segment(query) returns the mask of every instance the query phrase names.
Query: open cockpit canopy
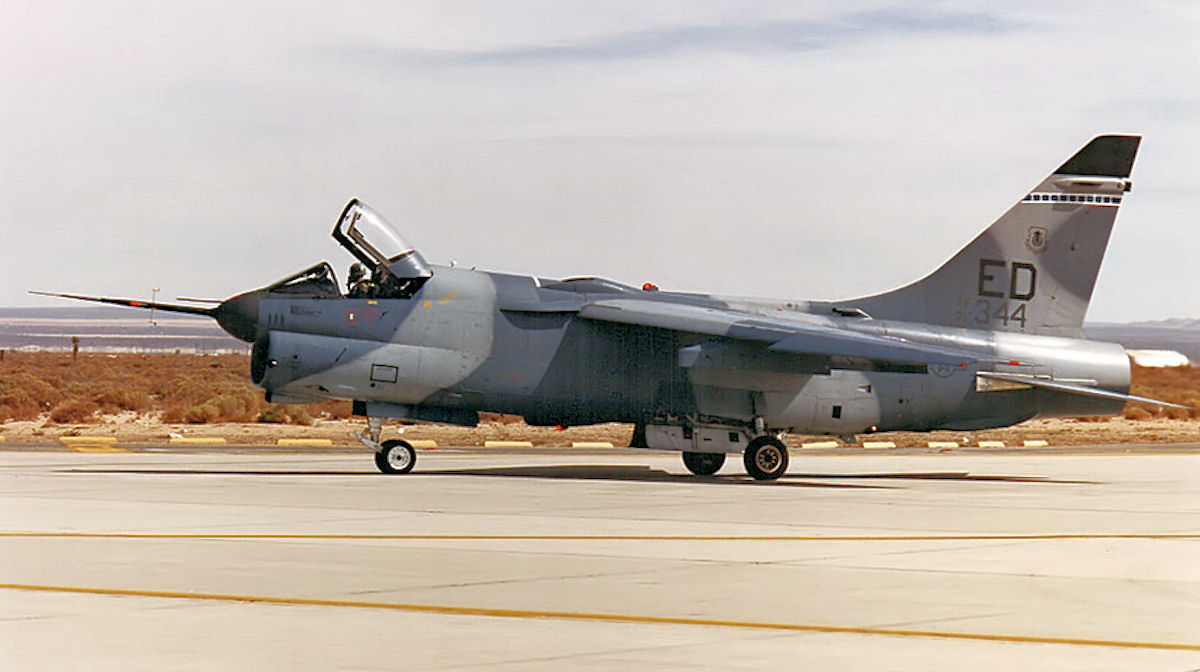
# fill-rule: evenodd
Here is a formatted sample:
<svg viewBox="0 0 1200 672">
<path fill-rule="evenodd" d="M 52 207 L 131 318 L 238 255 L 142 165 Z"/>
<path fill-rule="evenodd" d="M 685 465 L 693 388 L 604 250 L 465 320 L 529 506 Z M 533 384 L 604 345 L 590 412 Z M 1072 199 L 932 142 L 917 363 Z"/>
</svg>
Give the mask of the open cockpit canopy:
<svg viewBox="0 0 1200 672">
<path fill-rule="evenodd" d="M 432 274 L 420 253 L 407 243 L 393 225 L 377 212 L 357 199 L 353 199 L 347 204 L 331 236 L 370 270 L 370 295 L 374 298 L 410 298 Z"/>
<path fill-rule="evenodd" d="M 320 262 L 312 267 L 283 279 L 265 288 L 268 293 L 290 295 L 307 298 L 340 298 L 341 294 L 337 285 L 333 270 L 327 262 Z"/>
</svg>

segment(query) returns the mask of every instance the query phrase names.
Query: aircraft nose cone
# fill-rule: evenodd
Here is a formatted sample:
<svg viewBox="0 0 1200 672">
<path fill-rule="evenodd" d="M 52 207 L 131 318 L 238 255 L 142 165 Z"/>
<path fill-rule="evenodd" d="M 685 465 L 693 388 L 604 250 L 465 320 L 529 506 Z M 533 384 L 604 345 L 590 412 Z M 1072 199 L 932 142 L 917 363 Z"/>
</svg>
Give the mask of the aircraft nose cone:
<svg viewBox="0 0 1200 672">
<path fill-rule="evenodd" d="M 253 342 L 257 339 L 259 306 L 262 293 L 260 289 L 235 296 L 219 304 L 214 311 L 214 316 L 220 326 L 231 335 L 246 342 Z"/>
</svg>

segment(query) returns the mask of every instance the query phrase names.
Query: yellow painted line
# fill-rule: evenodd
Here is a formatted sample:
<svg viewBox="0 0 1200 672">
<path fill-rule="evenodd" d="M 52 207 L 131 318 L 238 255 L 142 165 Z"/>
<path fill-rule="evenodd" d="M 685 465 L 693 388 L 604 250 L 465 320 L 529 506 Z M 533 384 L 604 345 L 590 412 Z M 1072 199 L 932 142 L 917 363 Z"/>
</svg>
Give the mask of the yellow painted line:
<svg viewBox="0 0 1200 672">
<path fill-rule="evenodd" d="M 1050 444 L 1045 440 L 1026 440 L 1022 442 L 1024 447 L 1046 447 Z"/>
<path fill-rule="evenodd" d="M 977 443 L 978 447 L 983 448 L 1005 448 L 1007 444 L 1003 441 L 983 440 Z"/>
<path fill-rule="evenodd" d="M 422 439 L 411 440 L 405 440 L 414 448 L 435 449 L 439 446 L 435 440 Z"/>
<path fill-rule="evenodd" d="M 281 438 L 277 440 L 277 445 L 284 446 L 333 446 L 332 439 L 308 438 Z"/>
<path fill-rule="evenodd" d="M 577 442 L 572 442 L 571 447 L 574 448 L 612 448 L 615 446 L 610 442 L 596 442 L 581 441 Z"/>
<path fill-rule="evenodd" d="M 0 436 L 0 442 L 2 442 L 6 440 L 6 437 L 2 436 Z"/>
<path fill-rule="evenodd" d="M 89 444 L 85 443 L 68 444 L 68 447 L 75 452 L 88 453 L 127 453 L 132 452 L 127 449 L 116 446 L 112 444 L 106 443 Z"/>
<path fill-rule="evenodd" d="M 126 453 L 131 451 L 115 446 L 116 440 L 113 436 L 63 436 L 58 439 L 63 445 L 77 452 L 90 453 Z"/>
<path fill-rule="evenodd" d="M 0 589 L 92 595 L 252 603 L 274 605 L 363 608 L 445 615 L 530 619 L 550 619 L 623 623 L 722 627 L 729 628 L 928 638 L 1126 648 L 1200 651 L 1200 644 L 1056 637 L 880 628 L 810 624 L 781 623 L 627 614 L 552 611 L 405 603 L 398 603 L 211 593 L 0 583 Z"/>
<path fill-rule="evenodd" d="M 0 538 L 75 538 L 98 539 L 200 539 L 233 540 L 437 540 L 464 541 L 747 541 L 1011 541 L 1124 539 L 1200 539 L 1200 533 L 1064 533 L 969 535 L 602 535 L 452 534 L 421 533 L 403 534 L 368 534 L 340 533 L 320 534 L 229 533 L 97 533 L 75 532 L 0 532 Z"/>
<path fill-rule="evenodd" d="M 929 448 L 948 449 L 959 448 L 959 444 L 957 442 L 945 441 L 931 441 L 927 443 L 927 447 Z"/>
<path fill-rule="evenodd" d="M 223 437 L 171 437 L 168 443 L 173 444 L 225 444 L 227 440 Z"/>
<path fill-rule="evenodd" d="M 819 442 L 808 442 L 800 444 L 802 448 L 838 448 L 842 445 L 836 441 L 821 441 Z"/>
<path fill-rule="evenodd" d="M 863 448 L 872 449 L 889 449 L 896 448 L 896 444 L 891 441 L 865 441 L 861 444 Z"/>
<path fill-rule="evenodd" d="M 484 447 L 494 448 L 511 447 L 532 447 L 532 443 L 528 441 L 484 441 Z"/>
</svg>

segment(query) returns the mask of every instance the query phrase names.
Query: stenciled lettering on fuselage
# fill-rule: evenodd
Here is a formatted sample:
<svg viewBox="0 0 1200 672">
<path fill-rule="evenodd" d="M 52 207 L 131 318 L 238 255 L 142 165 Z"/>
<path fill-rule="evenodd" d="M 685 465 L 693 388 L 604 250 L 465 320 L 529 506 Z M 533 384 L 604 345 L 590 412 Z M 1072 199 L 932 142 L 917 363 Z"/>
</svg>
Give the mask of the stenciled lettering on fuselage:
<svg viewBox="0 0 1200 672">
<path fill-rule="evenodd" d="M 379 317 L 380 313 L 379 309 L 375 307 L 369 306 L 368 307 L 347 309 L 345 312 L 345 321 L 347 325 L 354 326 L 361 324 L 368 324 L 373 322 Z"/>
<path fill-rule="evenodd" d="M 1036 266 L 1032 262 L 981 258 L 979 262 L 975 296 L 961 297 L 957 320 L 964 326 L 988 328 L 998 324 L 1003 326 L 1018 325 L 1023 329 L 1027 323 L 1026 305 L 1036 296 L 1038 275 Z"/>
</svg>

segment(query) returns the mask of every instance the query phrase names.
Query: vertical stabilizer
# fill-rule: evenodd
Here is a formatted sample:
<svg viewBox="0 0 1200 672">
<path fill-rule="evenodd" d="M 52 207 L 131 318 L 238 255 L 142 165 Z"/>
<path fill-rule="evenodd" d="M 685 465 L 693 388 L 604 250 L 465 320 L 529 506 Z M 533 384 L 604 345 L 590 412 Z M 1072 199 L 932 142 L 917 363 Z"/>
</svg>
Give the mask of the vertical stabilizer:
<svg viewBox="0 0 1200 672">
<path fill-rule="evenodd" d="M 1129 179 L 1141 136 L 1108 135 L 1096 137 L 1026 195 L 979 236 L 933 273 L 910 285 L 883 294 L 831 304 L 837 307 L 859 308 L 876 318 L 912 321 L 969 328 L 1078 337 L 1118 209 L 1131 187 Z"/>
</svg>

